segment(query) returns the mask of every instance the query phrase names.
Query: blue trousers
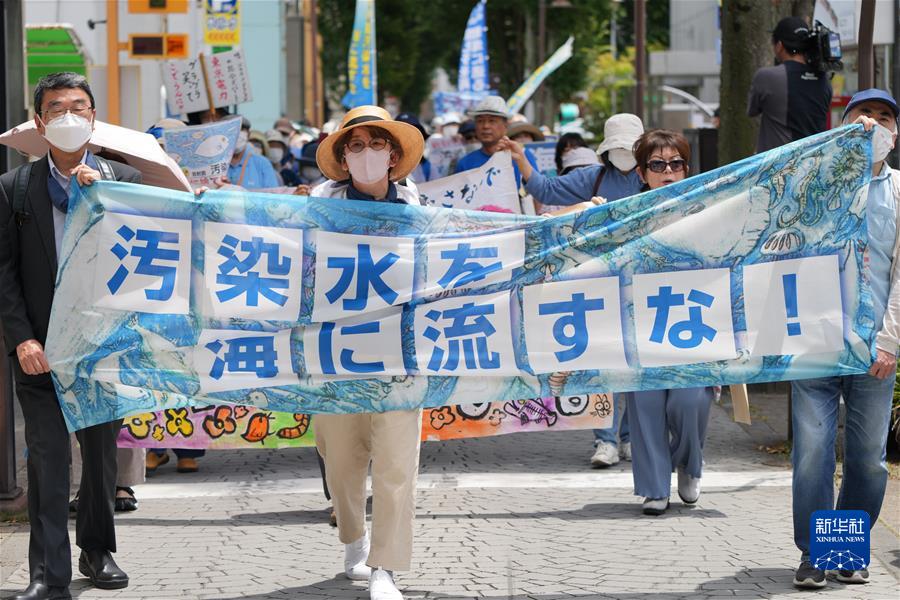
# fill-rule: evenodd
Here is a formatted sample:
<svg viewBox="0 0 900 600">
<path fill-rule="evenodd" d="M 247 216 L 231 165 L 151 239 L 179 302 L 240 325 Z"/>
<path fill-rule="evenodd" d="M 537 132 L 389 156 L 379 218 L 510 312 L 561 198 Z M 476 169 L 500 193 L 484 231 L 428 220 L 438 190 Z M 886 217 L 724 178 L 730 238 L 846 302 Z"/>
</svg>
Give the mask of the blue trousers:
<svg viewBox="0 0 900 600">
<path fill-rule="evenodd" d="M 681 467 L 692 477 L 701 478 L 703 458 L 702 454 L 713 396 L 713 389 L 708 387 L 634 392 L 627 405 L 631 433 L 633 478 L 636 495 L 648 498 L 668 498 L 671 490 L 671 474 L 674 468 Z"/>
<path fill-rule="evenodd" d="M 869 514 L 872 527 L 876 523 L 881 509 L 888 477 L 886 462 L 886 445 L 895 379 L 893 375 L 884 380 L 865 374 L 849 376 L 792 381 L 792 421 L 794 438 L 792 452 L 793 478 L 793 512 L 794 538 L 803 560 L 809 559 L 810 517 L 815 510 L 863 510 Z M 846 411 L 843 477 L 836 508 L 834 502 L 835 443 L 841 395 L 844 400 Z"/>
<path fill-rule="evenodd" d="M 605 429 L 594 429 L 593 432 L 595 436 L 594 445 L 603 442 L 610 443 L 617 446 L 620 440 L 622 444 L 630 442 L 630 430 L 628 420 L 628 414 L 625 408 L 628 400 L 632 396 L 631 392 L 613 394 L 613 410 L 612 419 L 613 423 L 612 427 Z"/>
</svg>

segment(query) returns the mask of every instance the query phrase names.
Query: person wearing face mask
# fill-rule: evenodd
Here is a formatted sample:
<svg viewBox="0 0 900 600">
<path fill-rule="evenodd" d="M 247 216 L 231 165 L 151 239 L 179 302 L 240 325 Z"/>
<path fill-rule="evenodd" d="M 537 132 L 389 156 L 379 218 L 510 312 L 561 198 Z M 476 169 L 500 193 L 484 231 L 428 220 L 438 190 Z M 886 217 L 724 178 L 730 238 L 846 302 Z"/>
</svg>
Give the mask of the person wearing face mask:
<svg viewBox="0 0 900 600">
<path fill-rule="evenodd" d="M 268 151 L 267 156 L 277 172 L 281 169 L 282 162 L 286 155 L 287 151 L 287 145 L 284 137 L 278 130 L 272 129 L 265 132 L 265 139 L 268 145 Z"/>
<path fill-rule="evenodd" d="M 227 172 L 228 182 L 249 190 L 278 187 L 279 183 L 277 175 L 272 165 L 267 158 L 256 153 L 249 144 L 250 130 L 250 122 L 243 117 L 241 129 L 239 133 L 233 156 Z"/>
<path fill-rule="evenodd" d="M 300 151 L 298 162 L 297 188 L 294 194 L 303 195 L 310 195 L 312 189 L 322 183 L 326 181 L 316 162 L 316 155 L 319 145 L 319 141 L 314 141 L 304 144 Z"/>
<path fill-rule="evenodd" d="M 885 159 L 896 144 L 900 109 L 896 101 L 887 91 L 868 89 L 854 94 L 843 113 L 842 124 L 857 123 L 872 133 L 872 167 L 866 206 L 868 237 L 867 278 L 870 284 L 877 334 L 875 340 L 876 356 L 867 374 L 792 381 L 792 413 L 793 519 L 794 541 L 801 554 L 801 562 L 795 573 L 793 585 L 804 588 L 820 588 L 827 585 L 825 573 L 810 562 L 810 518 L 816 510 L 860 510 L 868 513 L 873 527 L 878 520 L 885 493 L 888 476 L 885 460 L 900 336 L 900 172 L 889 167 Z M 835 446 L 841 397 L 846 409 L 843 474 L 836 505 L 834 499 Z M 858 584 L 869 582 L 868 569 L 855 570 L 843 569 L 834 574 L 843 583 Z"/>
<path fill-rule="evenodd" d="M 499 149 L 508 149 L 522 173 L 526 191 L 540 203 L 554 205 L 574 205 L 598 196 L 612 201 L 639 193 L 642 185 L 631 150 L 635 142 L 643 132 L 642 121 L 635 115 L 624 113 L 611 116 L 604 125 L 604 139 L 598 150 L 603 164 L 577 169 L 565 175 L 554 178 L 545 177 L 529 162 L 524 154 L 522 145 L 506 138 L 499 145 Z"/>
<path fill-rule="evenodd" d="M 431 178 L 432 174 L 431 163 L 423 154 L 419 164 L 408 177 L 413 182 L 423 183 L 427 181 Z M 427 144 L 429 136 L 423 125 L 422 125 L 417 116 L 411 113 L 401 113 L 395 119 L 396 121 L 406 123 L 416 127 L 422 135 Z M 445 135 L 445 137 L 456 137 L 455 130 L 452 135 Z M 450 126 L 448 124 L 445 129 Z"/>
<path fill-rule="evenodd" d="M 393 571 L 410 569 L 415 511 L 415 495 L 421 433 L 421 409 L 378 413 L 350 414 L 320 414 L 316 416 L 316 445 L 325 463 L 326 480 L 336 515 L 340 539 L 345 545 L 344 573 L 349 579 L 368 580 L 371 600 L 403 600 L 393 578 Z M 321 142 L 316 153 L 317 165 L 329 179 L 312 190 L 312 197 L 420 205 L 419 195 L 415 190 L 397 183 L 407 177 L 420 161 L 424 148 L 424 138 L 413 125 L 392 120 L 387 110 L 374 106 L 360 106 L 348 112 L 337 129 Z M 371 461 L 372 467 L 372 486 L 373 506 L 371 539 L 365 527 L 366 505 L 366 475 Z"/>
<path fill-rule="evenodd" d="M 45 156 L 0 176 L 0 315 L 7 349 L 16 354 L 13 361 L 16 390 L 25 422 L 25 437 L 28 450 L 28 507 L 30 527 L 29 559 L 30 583 L 26 590 L 12 597 L 16 600 L 70 600 L 72 570 L 68 525 L 71 450 L 68 433 L 50 374 L 44 348 L 54 293 L 54 284 L 72 184 L 89 185 L 101 178 L 140 184 L 142 174 L 129 166 L 94 156 L 88 149 L 95 117 L 95 101 L 84 76 L 66 72 L 46 75 L 34 87 L 35 126 L 50 148 Z M 122 419 L 77 431 L 83 465 L 76 525 L 76 544 L 81 547 L 78 570 L 100 589 L 126 588 L 130 579 L 116 564 L 111 554 L 116 551 L 114 516 L 117 469 L 116 439 Z"/>
</svg>

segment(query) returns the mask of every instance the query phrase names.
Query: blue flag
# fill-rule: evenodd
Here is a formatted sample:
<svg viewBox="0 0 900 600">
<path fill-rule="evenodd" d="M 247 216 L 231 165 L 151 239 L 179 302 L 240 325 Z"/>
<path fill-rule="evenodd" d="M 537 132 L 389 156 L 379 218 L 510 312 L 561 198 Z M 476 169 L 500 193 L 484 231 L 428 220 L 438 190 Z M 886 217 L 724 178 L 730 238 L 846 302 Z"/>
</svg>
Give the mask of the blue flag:
<svg viewBox="0 0 900 600">
<path fill-rule="evenodd" d="M 348 58 L 348 90 L 342 99 L 342 104 L 348 109 L 363 105 L 377 105 L 377 72 L 375 34 L 375 0 L 357 0 L 355 12 L 354 24 Z"/>
<path fill-rule="evenodd" d="M 458 88 L 459 92 L 486 92 L 490 89 L 489 78 L 489 62 L 487 50 L 487 30 L 485 18 L 485 8 L 486 0 L 481 0 L 471 11 L 465 32 L 462 46 L 459 67 Z"/>
</svg>

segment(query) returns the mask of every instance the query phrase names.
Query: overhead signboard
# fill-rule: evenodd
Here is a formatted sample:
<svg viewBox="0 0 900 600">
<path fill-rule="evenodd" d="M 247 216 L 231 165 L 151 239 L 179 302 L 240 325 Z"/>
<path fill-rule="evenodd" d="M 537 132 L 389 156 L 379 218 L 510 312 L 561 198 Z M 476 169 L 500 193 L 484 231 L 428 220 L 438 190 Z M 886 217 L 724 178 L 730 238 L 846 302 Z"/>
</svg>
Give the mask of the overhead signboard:
<svg viewBox="0 0 900 600">
<path fill-rule="evenodd" d="M 204 44 L 215 46 L 233 46 L 240 44 L 240 0 L 204 0 Z"/>
<path fill-rule="evenodd" d="M 128 0 L 128 12 L 135 14 L 174 13 L 188 13 L 188 0 Z"/>
</svg>

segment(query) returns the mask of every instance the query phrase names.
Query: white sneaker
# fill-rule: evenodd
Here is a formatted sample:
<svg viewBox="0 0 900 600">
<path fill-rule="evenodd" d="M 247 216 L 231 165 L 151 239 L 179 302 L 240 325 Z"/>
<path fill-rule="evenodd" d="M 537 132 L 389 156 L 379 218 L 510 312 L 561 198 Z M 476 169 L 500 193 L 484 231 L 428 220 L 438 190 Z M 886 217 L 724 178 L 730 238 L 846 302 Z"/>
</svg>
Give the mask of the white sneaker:
<svg viewBox="0 0 900 600">
<path fill-rule="evenodd" d="M 393 579 L 391 572 L 380 568 L 375 568 L 372 572 L 369 578 L 369 588 L 370 600 L 403 600 L 403 596 L 396 586 Z"/>
<path fill-rule="evenodd" d="M 619 444 L 619 457 L 631 463 L 632 459 L 631 442 L 625 442 Z"/>
<path fill-rule="evenodd" d="M 669 497 L 664 498 L 659 498 L 655 499 L 649 498 L 645 498 L 642 505 L 643 514 L 647 515 L 658 516 L 664 514 L 669 506 Z"/>
<path fill-rule="evenodd" d="M 616 446 L 607 442 L 600 442 L 597 445 L 594 453 L 591 458 L 591 465 L 595 468 L 600 468 L 612 466 L 619 462 L 619 453 Z"/>
<path fill-rule="evenodd" d="M 345 545 L 344 573 L 350 580 L 365 580 L 371 576 L 372 570 L 366 563 L 368 557 L 370 546 L 370 540 L 367 530 L 362 537 L 354 542 Z"/>
<path fill-rule="evenodd" d="M 700 494 L 700 478 L 695 478 L 687 474 L 683 468 L 679 467 L 677 471 L 678 493 L 683 502 L 687 504 L 693 504 L 698 501 Z"/>
</svg>

